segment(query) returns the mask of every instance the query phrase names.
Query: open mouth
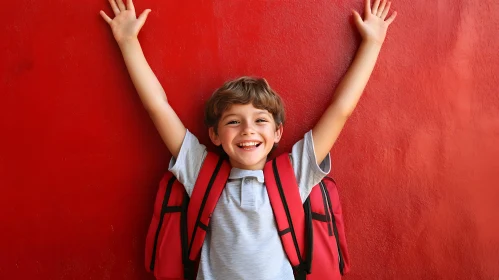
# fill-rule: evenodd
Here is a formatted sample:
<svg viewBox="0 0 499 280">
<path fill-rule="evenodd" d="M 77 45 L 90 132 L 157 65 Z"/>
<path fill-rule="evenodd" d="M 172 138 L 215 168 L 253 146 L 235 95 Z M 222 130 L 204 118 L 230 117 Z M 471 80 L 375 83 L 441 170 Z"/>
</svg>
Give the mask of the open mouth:
<svg viewBox="0 0 499 280">
<path fill-rule="evenodd" d="M 243 149 L 248 150 L 259 147 L 262 143 L 263 142 L 244 142 L 242 143 L 238 143 L 237 145 L 238 147 Z"/>
</svg>

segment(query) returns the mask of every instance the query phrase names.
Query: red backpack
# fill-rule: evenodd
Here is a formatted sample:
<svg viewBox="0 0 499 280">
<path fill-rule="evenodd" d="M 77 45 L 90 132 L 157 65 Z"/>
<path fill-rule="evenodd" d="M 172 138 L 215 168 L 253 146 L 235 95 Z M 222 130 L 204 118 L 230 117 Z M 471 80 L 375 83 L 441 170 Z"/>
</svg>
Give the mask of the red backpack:
<svg viewBox="0 0 499 280">
<path fill-rule="evenodd" d="M 283 247 L 294 271 L 295 279 L 305 280 L 328 279 L 338 279 L 349 270 L 349 260 L 346 242 L 342 212 L 336 185 L 333 179 L 326 177 L 317 185 L 313 189 L 306 201 L 302 204 L 297 183 L 288 154 L 284 154 L 266 163 L 263 171 L 267 190 Z M 170 172 L 166 173 L 161 181 L 155 202 L 153 215 L 146 239 L 146 255 L 145 262 L 147 271 L 154 273 L 156 279 L 167 279 L 176 280 L 185 279 L 192 280 L 196 278 L 200 253 L 209 224 L 211 215 L 226 184 L 231 168 L 227 160 L 212 153 L 208 153 L 199 174 L 190 199 L 184 188 Z"/>
</svg>

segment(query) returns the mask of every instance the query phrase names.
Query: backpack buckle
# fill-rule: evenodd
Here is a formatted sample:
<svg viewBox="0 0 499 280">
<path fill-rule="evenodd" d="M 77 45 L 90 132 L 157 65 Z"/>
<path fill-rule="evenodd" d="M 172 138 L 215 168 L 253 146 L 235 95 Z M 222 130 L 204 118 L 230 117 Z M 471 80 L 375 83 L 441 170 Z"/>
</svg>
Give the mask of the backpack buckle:
<svg viewBox="0 0 499 280">
<path fill-rule="evenodd" d="M 306 266 L 304 263 L 301 263 L 301 264 L 295 267 L 293 267 L 294 274 L 295 278 L 295 280 L 306 280 L 306 278 L 307 274 L 311 274 L 309 273 L 311 272 L 307 271 Z"/>
<path fill-rule="evenodd" d="M 195 280 L 195 262 L 190 260 L 188 260 L 184 262 L 184 279 L 189 280 Z"/>
</svg>

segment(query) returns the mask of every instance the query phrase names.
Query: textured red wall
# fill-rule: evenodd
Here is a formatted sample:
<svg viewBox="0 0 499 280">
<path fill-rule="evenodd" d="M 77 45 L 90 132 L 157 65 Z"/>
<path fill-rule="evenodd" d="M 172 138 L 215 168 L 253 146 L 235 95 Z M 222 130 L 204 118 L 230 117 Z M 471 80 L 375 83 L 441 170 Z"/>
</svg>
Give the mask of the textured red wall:
<svg viewBox="0 0 499 280">
<path fill-rule="evenodd" d="M 453 0 L 423 1 L 396 0 L 392 6 L 399 14 L 388 35 L 377 65 L 360 103 L 333 150 L 333 175 L 340 184 L 353 267 L 347 279 L 499 279 L 499 96 L 498 92 L 499 56 L 499 6 L 496 0 L 472 1 Z M 107 1 L 37 1 L 19 0 L 4 2 L 1 9 L 0 158 L 0 279 L 150 279 L 143 267 L 143 246 L 157 184 L 167 165 L 170 156 L 137 97 L 109 28 L 97 13 L 101 8 L 110 12 Z M 137 1 L 134 6 L 140 11 L 150 7 L 152 11 L 140 37 L 147 58 L 165 88 L 170 101 L 188 128 L 206 142 L 208 138 L 201 121 L 203 103 L 213 90 L 225 80 L 242 75 L 264 76 L 285 99 L 288 115 L 281 151 L 290 148 L 318 119 L 339 80 L 351 61 L 359 42 L 350 14 L 350 8 L 362 9 L 362 1 L 221 1 Z"/>
</svg>

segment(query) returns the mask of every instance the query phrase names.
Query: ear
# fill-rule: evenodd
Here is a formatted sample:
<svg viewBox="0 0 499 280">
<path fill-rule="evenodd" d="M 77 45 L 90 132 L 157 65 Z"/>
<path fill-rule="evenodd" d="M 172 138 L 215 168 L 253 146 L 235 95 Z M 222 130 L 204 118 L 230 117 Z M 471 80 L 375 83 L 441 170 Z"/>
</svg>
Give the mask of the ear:
<svg viewBox="0 0 499 280">
<path fill-rule="evenodd" d="M 218 135 L 215 131 L 213 127 L 210 127 L 209 130 L 209 136 L 211 140 L 214 145 L 219 146 L 221 145 L 221 142 Z"/>
<path fill-rule="evenodd" d="M 280 141 L 283 133 L 283 125 L 281 124 L 279 124 L 275 132 L 275 137 L 274 142 L 277 143 Z"/>
</svg>

